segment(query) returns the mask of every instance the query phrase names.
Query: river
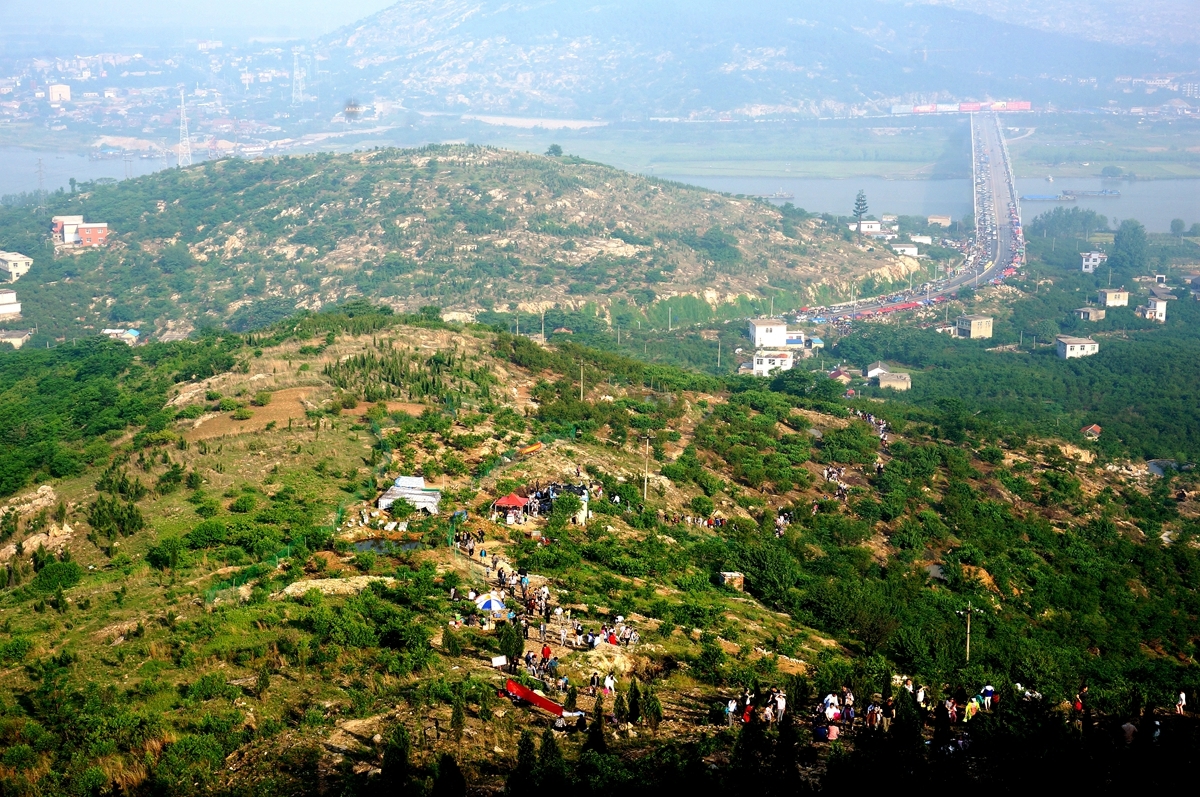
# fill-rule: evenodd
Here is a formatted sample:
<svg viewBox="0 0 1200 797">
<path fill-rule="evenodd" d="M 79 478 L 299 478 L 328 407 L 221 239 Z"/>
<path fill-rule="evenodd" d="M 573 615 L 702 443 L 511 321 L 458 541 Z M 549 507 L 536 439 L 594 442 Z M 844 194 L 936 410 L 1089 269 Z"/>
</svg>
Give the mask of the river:
<svg viewBox="0 0 1200 797">
<path fill-rule="evenodd" d="M 659 175 L 664 178 L 735 194 L 771 194 L 780 190 L 794 195 L 793 204 L 810 211 L 850 215 L 858 189 L 865 191 L 871 214 L 930 215 L 949 215 L 956 221 L 972 211 L 971 182 L 965 179 L 929 180 L 890 180 L 882 178 L 837 179 Z M 1119 198 L 1082 197 L 1070 203 L 1042 202 L 1022 202 L 1022 215 L 1027 222 L 1037 215 L 1058 206 L 1089 208 L 1107 216 L 1109 220 L 1133 218 L 1141 222 L 1152 232 L 1169 232 L 1171 219 L 1182 218 L 1188 227 L 1200 220 L 1200 180 L 1183 179 L 1123 182 L 1064 178 L 1052 184 L 1039 179 L 1017 179 L 1018 194 L 1055 194 L 1065 189 L 1095 191 L 1104 188 L 1120 190 Z"/>
<path fill-rule="evenodd" d="M 42 160 L 43 184 L 46 191 L 53 192 L 60 188 L 69 189 L 69 179 L 74 178 L 80 182 L 101 178 L 124 179 L 127 165 L 122 158 L 99 160 L 93 160 L 86 154 L 70 151 L 35 150 L 18 147 L 0 147 L 0 195 L 32 192 L 38 189 L 38 159 Z M 145 175 L 162 168 L 165 162 L 161 159 L 144 159 L 134 156 L 128 165 L 134 177 Z"/>
<path fill-rule="evenodd" d="M 669 179 L 736 194 L 770 194 L 781 190 L 794 195 L 793 204 L 811 211 L 850 215 L 858 189 L 865 191 L 871 214 L 948 215 L 957 220 L 971 212 L 972 203 L 970 181 L 965 179 L 929 180 L 890 180 L 878 177 L 846 179 L 735 177 L 721 176 L 657 175 Z M 1019 194 L 1054 194 L 1064 189 L 1089 190 L 1112 188 L 1122 191 L 1119 199 L 1083 197 L 1072 203 L 1032 202 L 1022 204 L 1025 221 L 1058 205 L 1091 208 L 1113 219 L 1136 218 L 1152 232 L 1168 232 L 1171 219 L 1183 218 L 1188 227 L 1200 220 L 1200 180 L 1165 180 L 1122 182 L 1064 178 L 1051 185 L 1043 180 L 1017 179 Z M 48 192 L 67 187 L 72 176 L 80 182 L 100 178 L 124 179 L 127 165 L 123 159 L 94 160 L 77 152 L 27 149 L 16 147 L 0 147 L 0 195 L 34 191 L 38 188 L 38 158 L 42 160 L 44 186 Z M 134 157 L 128 166 L 135 177 L 163 168 L 164 160 Z"/>
</svg>

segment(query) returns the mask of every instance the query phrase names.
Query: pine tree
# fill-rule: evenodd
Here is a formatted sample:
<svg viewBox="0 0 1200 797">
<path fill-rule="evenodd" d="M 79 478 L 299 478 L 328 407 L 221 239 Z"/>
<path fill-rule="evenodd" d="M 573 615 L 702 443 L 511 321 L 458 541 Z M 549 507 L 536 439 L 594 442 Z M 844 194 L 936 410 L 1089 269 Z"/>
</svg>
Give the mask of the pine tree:
<svg viewBox="0 0 1200 797">
<path fill-rule="evenodd" d="M 567 766 L 552 729 L 548 727 L 543 732 L 535 773 L 535 779 L 539 791 L 554 794 L 561 794 L 568 784 L 567 773 Z"/>
<path fill-rule="evenodd" d="M 411 743 L 407 728 L 402 724 L 398 724 L 393 729 L 388 737 L 384 751 L 381 772 L 381 777 L 385 786 L 385 793 L 402 793 L 408 784 L 411 777 L 411 767 L 410 763 Z"/>
<path fill-rule="evenodd" d="M 595 701 L 592 720 L 588 730 L 587 738 L 583 746 L 583 751 L 592 750 L 600 754 L 608 753 L 607 741 L 604 731 L 604 725 L 603 700 L 601 695 L 597 695 Z"/>
<path fill-rule="evenodd" d="M 454 756 L 446 752 L 439 758 L 437 775 L 430 793 L 434 797 L 465 797 L 467 785 L 465 778 Z"/>
<path fill-rule="evenodd" d="M 618 725 L 624 725 L 628 720 L 628 711 L 626 701 L 623 694 L 618 692 L 614 702 L 614 716 Z"/>
<path fill-rule="evenodd" d="M 452 734 L 456 742 L 460 743 L 465 725 L 465 714 L 462 696 L 456 695 L 452 702 L 452 712 L 450 722 L 450 726 Z"/>
<path fill-rule="evenodd" d="M 658 726 L 663 718 L 663 708 L 661 702 L 652 687 L 647 687 L 646 693 L 643 699 L 643 706 L 642 711 L 646 719 L 652 730 L 656 733 Z"/>
<path fill-rule="evenodd" d="M 858 235 L 863 231 L 861 227 L 863 217 L 868 213 L 868 206 L 864 190 L 859 190 L 857 194 L 853 210 L 853 214 L 856 219 Z"/>
<path fill-rule="evenodd" d="M 506 783 L 506 793 L 510 795 L 527 795 L 534 785 L 534 776 L 537 763 L 537 754 L 533 734 L 528 730 L 522 730 L 517 747 L 517 760 L 516 765 L 510 773 Z"/>
<path fill-rule="evenodd" d="M 628 721 L 634 724 L 638 723 L 642 715 L 642 695 L 636 678 L 631 680 L 628 696 Z"/>
</svg>

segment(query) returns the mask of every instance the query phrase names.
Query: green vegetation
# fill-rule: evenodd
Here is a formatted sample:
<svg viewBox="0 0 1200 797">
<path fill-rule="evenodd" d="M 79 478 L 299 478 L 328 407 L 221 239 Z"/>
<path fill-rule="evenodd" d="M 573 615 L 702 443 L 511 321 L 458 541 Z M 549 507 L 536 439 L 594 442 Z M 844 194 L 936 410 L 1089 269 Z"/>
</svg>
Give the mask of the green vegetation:
<svg viewBox="0 0 1200 797">
<path fill-rule="evenodd" d="M 1162 403 L 1103 360 L 1110 350 L 1130 361 L 1161 337 L 1192 359 L 1191 309 L 1172 304 L 1178 327 L 1126 331 L 1093 359 L 1060 363 L 1044 353 L 987 352 L 973 342 L 881 327 L 841 339 L 838 352 L 913 364 L 914 390 L 892 401 L 845 402 L 838 383 L 799 369 L 768 380 L 707 375 L 583 345 L 565 334 L 548 347 L 501 330 L 443 322 L 436 307 L 403 316 L 359 301 L 250 332 L 133 351 L 108 342 L 9 353 L 14 410 L 54 431 L 53 445 L 76 456 L 76 469 L 58 476 L 34 461 L 10 492 L 42 480 L 55 494 L 38 508 L 20 494 L 0 519 L 1 541 L 59 540 L 9 557 L 0 591 L 0 660 L 7 672 L 0 704 L 0 789 L 26 795 L 243 793 L 396 792 L 462 793 L 465 783 L 496 788 L 730 790 L 748 784 L 790 794 L 800 781 L 838 783 L 854 771 L 896 771 L 898 782 L 1021 780 L 999 764 L 1019 758 L 1021 777 L 1068 765 L 1088 783 L 1109 782 L 1122 763 L 1104 753 L 1109 731 L 1200 687 L 1195 663 L 1199 514 L 1187 496 L 1197 488 L 1194 471 L 1128 479 L 1103 467 L 1135 446 L 1123 438 L 1161 427 L 1156 446 L 1191 446 L 1188 415 L 1177 410 L 1191 386 L 1167 380 Z M 485 589 L 484 568 L 447 548 L 449 535 L 484 531 L 487 552 L 534 575 L 590 630 L 622 614 L 650 644 L 618 652 L 631 662 L 614 695 L 595 701 L 582 689 L 599 660 L 555 645 L 573 690 L 556 696 L 587 713 L 588 732 L 570 735 L 536 727 L 532 708 L 495 704 L 503 678 L 489 661 L 541 646 L 510 624 L 484 630 L 474 603 L 448 601 L 449 590 Z M 818 745 L 799 723 L 726 730 L 718 704 L 745 688 L 787 687 L 793 716 L 803 716 L 816 697 L 849 685 L 864 703 L 892 691 L 894 673 L 930 686 L 937 697 L 993 683 L 1003 696 L 997 711 L 971 720 L 972 748 L 946 764 L 941 727 L 896 690 L 901 710 L 888 737 L 861 731 L 843 746 Z M 486 521 L 493 498 L 536 482 L 575 481 L 577 467 L 594 486 L 587 523 L 574 522 L 582 502 L 568 494 L 527 530 Z M 357 551 L 356 541 L 385 533 L 367 510 L 396 474 L 445 482 L 439 516 L 397 505 L 407 536 Z M 1066 455 L 1037 391 L 1106 426 L 1092 465 Z M 144 410 L 102 430 L 65 424 L 95 379 Z M 998 338 L 1075 301 L 1073 279 L 1064 275 L 1016 303 Z M 1077 733 L 1058 709 L 1086 685 L 1097 728 Z M 1173 760 L 1191 762 L 1195 729 L 1184 721 L 1163 732 Z M 889 419 L 887 444 L 854 408 Z M 633 723 L 636 735 L 604 731 L 607 716 Z M 976 609 L 968 664 L 962 611 Z M 375 580 L 359 591 L 328 587 L 367 574 Z M 745 574 L 745 594 L 722 582 L 728 570 Z M 37 393 L 36 367 L 49 362 L 53 380 Z M 1018 700 L 1015 683 L 1036 689 L 1044 700 Z M 943 387 L 974 372 L 977 386 Z M 244 422 L 229 417 L 247 403 L 255 408 Z M 1020 356 L 1028 377 L 1003 369 Z M 842 490 L 821 475 L 841 468 Z"/>
</svg>

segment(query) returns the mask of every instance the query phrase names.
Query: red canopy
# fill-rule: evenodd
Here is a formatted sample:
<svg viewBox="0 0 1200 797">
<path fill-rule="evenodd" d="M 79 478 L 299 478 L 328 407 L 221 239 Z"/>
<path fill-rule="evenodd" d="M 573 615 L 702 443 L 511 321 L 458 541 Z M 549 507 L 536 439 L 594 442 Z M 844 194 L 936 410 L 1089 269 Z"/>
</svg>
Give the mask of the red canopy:
<svg viewBox="0 0 1200 797">
<path fill-rule="evenodd" d="M 502 508 L 524 508 L 529 502 L 529 500 L 520 496 L 515 493 L 511 493 L 501 498 L 494 502 L 494 506 Z"/>
</svg>

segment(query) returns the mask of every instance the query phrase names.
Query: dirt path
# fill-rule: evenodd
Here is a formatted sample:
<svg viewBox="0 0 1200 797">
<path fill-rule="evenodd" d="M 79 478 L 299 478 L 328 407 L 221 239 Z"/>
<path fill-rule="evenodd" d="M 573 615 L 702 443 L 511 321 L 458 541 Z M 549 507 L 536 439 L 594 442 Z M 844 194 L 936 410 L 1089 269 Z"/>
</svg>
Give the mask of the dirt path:
<svg viewBox="0 0 1200 797">
<path fill-rule="evenodd" d="M 312 387 L 296 387 L 273 392 L 271 401 L 266 407 L 252 407 L 252 418 L 240 421 L 235 420 L 227 413 L 205 415 L 198 419 L 192 428 L 184 432 L 184 438 L 190 442 L 226 436 L 262 431 L 272 420 L 278 425 L 285 425 L 289 419 L 304 419 L 306 410 L 304 400 L 316 389 Z"/>
</svg>

